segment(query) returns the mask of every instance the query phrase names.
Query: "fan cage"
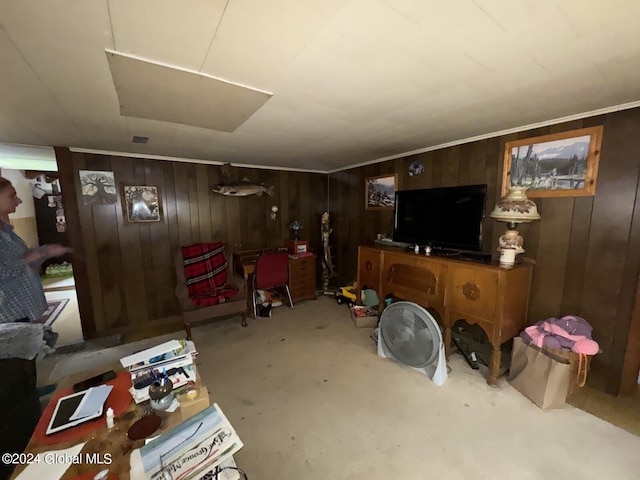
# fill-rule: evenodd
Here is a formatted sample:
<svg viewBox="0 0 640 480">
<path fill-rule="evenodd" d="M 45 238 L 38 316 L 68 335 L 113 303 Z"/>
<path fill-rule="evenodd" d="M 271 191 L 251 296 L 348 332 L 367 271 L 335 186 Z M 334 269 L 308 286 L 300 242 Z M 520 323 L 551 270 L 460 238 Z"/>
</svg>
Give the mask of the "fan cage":
<svg viewBox="0 0 640 480">
<path fill-rule="evenodd" d="M 396 302 L 387 307 L 381 315 L 379 328 L 381 333 L 381 340 L 388 351 L 397 361 L 405 365 L 416 368 L 424 368 L 430 366 L 436 361 L 442 341 L 442 335 L 438 323 L 427 310 L 412 302 Z"/>
</svg>

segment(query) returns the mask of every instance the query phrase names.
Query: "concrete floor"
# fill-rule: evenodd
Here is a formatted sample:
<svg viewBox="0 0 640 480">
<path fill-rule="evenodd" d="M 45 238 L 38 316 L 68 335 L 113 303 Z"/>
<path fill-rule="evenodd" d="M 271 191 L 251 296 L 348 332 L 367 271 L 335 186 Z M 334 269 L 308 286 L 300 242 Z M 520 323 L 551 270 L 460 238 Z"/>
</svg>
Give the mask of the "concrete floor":
<svg viewBox="0 0 640 480">
<path fill-rule="evenodd" d="M 292 310 L 285 307 L 274 309 L 272 317 L 249 321 L 249 328 L 241 328 L 239 317 L 194 328 L 198 369 L 213 401 L 220 405 L 246 446 L 234 457 L 239 467 L 244 469 L 251 480 L 400 479 L 581 479 L 640 479 L 639 437 L 572 406 L 559 410 L 542 411 L 502 379 L 495 388 L 489 387 L 480 373 L 470 369 L 460 355 L 450 357 L 451 372 L 446 383 L 439 388 L 423 375 L 393 361 L 377 357 L 367 329 L 354 329 L 347 306 L 338 306 L 332 298 L 322 297 L 315 301 L 302 302 Z M 163 342 L 165 338 L 184 338 L 183 332 L 110 349 L 61 357 L 50 370 L 52 379 L 115 360 L 133 351 Z"/>
</svg>

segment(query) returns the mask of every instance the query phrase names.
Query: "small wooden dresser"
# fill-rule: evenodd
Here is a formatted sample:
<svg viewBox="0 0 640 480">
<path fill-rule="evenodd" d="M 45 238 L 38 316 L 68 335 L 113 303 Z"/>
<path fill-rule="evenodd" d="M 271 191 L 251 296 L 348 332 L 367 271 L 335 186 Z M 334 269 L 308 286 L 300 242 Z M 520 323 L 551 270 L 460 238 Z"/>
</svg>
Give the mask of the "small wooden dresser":
<svg viewBox="0 0 640 480">
<path fill-rule="evenodd" d="M 316 298 L 315 293 L 315 269 L 316 255 L 307 255 L 293 258 L 289 257 L 289 283 L 290 293 L 294 304 L 299 301 Z"/>
</svg>

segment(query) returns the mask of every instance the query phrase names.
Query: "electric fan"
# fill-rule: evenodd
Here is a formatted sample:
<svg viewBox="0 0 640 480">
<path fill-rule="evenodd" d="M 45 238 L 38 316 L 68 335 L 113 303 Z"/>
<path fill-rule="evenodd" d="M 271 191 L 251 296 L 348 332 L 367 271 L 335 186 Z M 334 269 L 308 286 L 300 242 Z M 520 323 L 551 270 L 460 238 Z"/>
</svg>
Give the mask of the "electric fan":
<svg viewBox="0 0 640 480">
<path fill-rule="evenodd" d="M 447 380 L 447 370 L 444 346 L 440 329 L 435 319 L 426 309 L 412 302 L 400 301 L 392 304 L 383 311 L 378 325 L 378 355 L 384 358 L 391 358 L 401 363 L 425 374 L 437 385 L 441 385 Z"/>
</svg>

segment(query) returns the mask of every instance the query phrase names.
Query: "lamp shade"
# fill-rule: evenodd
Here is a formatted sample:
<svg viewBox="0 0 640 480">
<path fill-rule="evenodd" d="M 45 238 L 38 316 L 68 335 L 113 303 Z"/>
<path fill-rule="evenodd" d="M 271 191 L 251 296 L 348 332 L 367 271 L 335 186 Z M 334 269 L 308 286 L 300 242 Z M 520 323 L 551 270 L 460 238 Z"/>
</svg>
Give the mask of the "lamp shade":
<svg viewBox="0 0 640 480">
<path fill-rule="evenodd" d="M 526 187 L 511 187 L 508 194 L 499 201 L 494 209 L 490 214 L 491 217 L 499 221 L 514 223 L 528 223 L 540 219 L 536 204 L 526 196 Z"/>
</svg>

